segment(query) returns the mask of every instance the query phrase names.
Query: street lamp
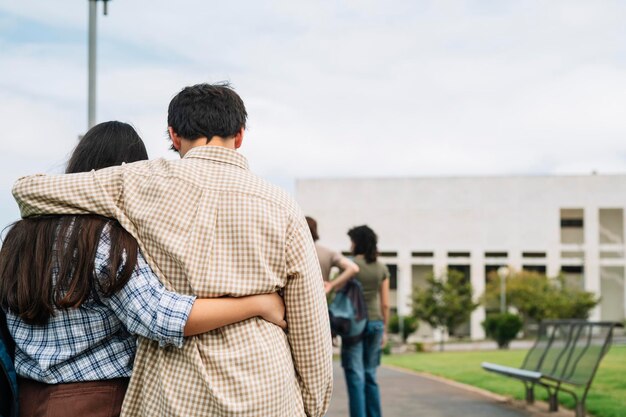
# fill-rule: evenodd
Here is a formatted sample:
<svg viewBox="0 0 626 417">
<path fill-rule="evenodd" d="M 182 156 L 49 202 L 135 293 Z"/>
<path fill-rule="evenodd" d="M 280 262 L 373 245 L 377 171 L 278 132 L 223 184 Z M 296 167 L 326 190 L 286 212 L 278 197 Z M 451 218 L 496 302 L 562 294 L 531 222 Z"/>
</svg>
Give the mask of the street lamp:
<svg viewBox="0 0 626 417">
<path fill-rule="evenodd" d="M 96 65 L 97 33 L 97 2 L 102 1 L 104 4 L 104 14 L 106 17 L 108 10 L 108 0 L 89 0 L 89 19 L 88 42 L 88 130 L 95 125 L 96 113 Z"/>
<path fill-rule="evenodd" d="M 498 268 L 497 273 L 500 279 L 500 310 L 501 314 L 506 313 L 506 279 L 510 272 L 509 268 L 505 266 L 501 266 L 503 267 Z"/>
</svg>

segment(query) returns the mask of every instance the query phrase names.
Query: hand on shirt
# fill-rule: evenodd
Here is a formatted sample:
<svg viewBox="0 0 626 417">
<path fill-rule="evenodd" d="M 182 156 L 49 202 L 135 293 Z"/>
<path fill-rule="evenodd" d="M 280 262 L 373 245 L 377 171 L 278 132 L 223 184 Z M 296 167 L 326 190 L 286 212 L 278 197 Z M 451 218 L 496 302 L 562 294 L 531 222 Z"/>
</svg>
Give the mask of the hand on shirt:
<svg viewBox="0 0 626 417">
<path fill-rule="evenodd" d="M 287 329 L 287 323 L 285 319 L 285 306 L 283 298 L 277 293 L 271 293 L 269 294 L 264 294 L 256 296 L 258 300 L 262 313 L 259 315 L 265 320 L 277 325 L 283 329 Z"/>
</svg>

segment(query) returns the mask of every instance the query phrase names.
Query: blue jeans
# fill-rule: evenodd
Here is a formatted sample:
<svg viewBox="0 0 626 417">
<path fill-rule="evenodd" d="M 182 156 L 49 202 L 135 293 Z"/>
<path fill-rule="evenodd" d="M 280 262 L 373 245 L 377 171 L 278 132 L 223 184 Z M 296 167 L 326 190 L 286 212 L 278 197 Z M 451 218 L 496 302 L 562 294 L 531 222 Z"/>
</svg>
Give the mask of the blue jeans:
<svg viewBox="0 0 626 417">
<path fill-rule="evenodd" d="M 362 340 L 354 344 L 342 345 L 341 352 L 341 359 L 344 370 L 349 398 L 350 417 L 382 417 L 380 394 L 376 376 L 377 368 L 380 364 L 381 348 L 384 326 L 383 321 L 369 321 Z"/>
</svg>

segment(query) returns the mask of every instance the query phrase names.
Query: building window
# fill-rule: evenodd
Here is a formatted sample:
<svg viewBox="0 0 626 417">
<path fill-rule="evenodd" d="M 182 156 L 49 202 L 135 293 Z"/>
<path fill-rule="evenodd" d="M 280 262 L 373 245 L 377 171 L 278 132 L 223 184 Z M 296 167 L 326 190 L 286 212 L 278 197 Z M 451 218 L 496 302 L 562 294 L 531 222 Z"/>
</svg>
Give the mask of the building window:
<svg viewBox="0 0 626 417">
<path fill-rule="evenodd" d="M 389 270 L 390 276 L 390 280 L 389 284 L 390 286 L 390 290 L 396 290 L 397 288 L 397 265 L 393 264 L 387 264 L 387 266 Z"/>
<path fill-rule="evenodd" d="M 560 236 L 562 244 L 584 244 L 584 209 L 560 209 Z"/>
<path fill-rule="evenodd" d="M 546 266 L 544 265 L 524 265 L 523 264 L 522 269 L 527 272 L 533 272 L 545 275 L 546 273 Z"/>
<path fill-rule="evenodd" d="M 485 272 L 486 282 L 492 282 L 490 281 L 495 280 L 499 279 L 498 272 L 497 272 L 500 267 L 507 266 L 503 264 L 487 264 L 489 265 L 485 265 Z"/>
<path fill-rule="evenodd" d="M 451 271 L 456 271 L 462 273 L 466 281 L 468 281 L 471 279 L 470 272 L 470 265 L 448 265 L 448 270 Z"/>
<path fill-rule="evenodd" d="M 448 273 L 455 271 L 459 272 L 459 273 L 463 274 L 465 282 L 471 281 L 470 270 L 470 265 L 454 264 L 456 265 L 448 265 Z M 459 326 L 455 331 L 455 335 L 459 337 L 469 336 L 470 332 L 470 325 L 469 320 Z"/>
<path fill-rule="evenodd" d="M 379 252 L 378 255 L 379 257 L 383 257 L 392 258 L 397 257 L 397 252 L 391 251 L 382 251 L 384 252 Z M 348 256 L 353 256 L 352 252 L 348 251 L 341 251 L 342 255 L 345 256 L 350 257 Z"/>
<path fill-rule="evenodd" d="M 562 251 L 561 253 L 561 257 L 563 258 L 576 259 L 583 259 L 584 257 L 584 252 L 582 251 Z"/>
<path fill-rule="evenodd" d="M 485 252 L 485 257 L 488 258 L 506 258 L 508 257 L 508 253 L 506 252 Z"/>
<path fill-rule="evenodd" d="M 626 319 L 626 300 L 625 283 L 626 285 L 624 270 L 624 266 L 607 266 L 600 269 L 600 293 L 602 294 L 600 306 L 601 316 L 602 320 L 622 322 Z"/>
<path fill-rule="evenodd" d="M 448 252 L 448 257 L 453 258 L 469 258 L 470 256 L 470 252 Z"/>
<path fill-rule="evenodd" d="M 624 252 L 620 250 L 616 250 L 618 251 L 601 251 L 600 254 L 600 258 L 603 259 L 623 259 L 624 257 Z"/>
<path fill-rule="evenodd" d="M 427 283 L 429 278 L 433 276 L 434 272 L 434 268 L 433 265 L 412 265 L 412 289 L 420 288 L 424 289 L 428 287 Z"/>
<path fill-rule="evenodd" d="M 523 257 L 526 258 L 546 258 L 546 252 L 523 252 Z"/>
<path fill-rule="evenodd" d="M 583 290 L 584 288 L 584 267 L 580 265 L 576 266 L 561 266 L 561 274 L 563 277 L 566 286 L 576 288 Z"/>
<path fill-rule="evenodd" d="M 412 252 L 411 255 L 413 257 L 427 258 L 431 258 L 434 257 L 434 252 Z"/>
<path fill-rule="evenodd" d="M 599 209 L 599 244 L 624 244 L 624 232 L 623 209 L 619 208 L 620 209 Z"/>
<path fill-rule="evenodd" d="M 581 219 L 563 219 L 562 217 L 561 222 L 561 228 L 583 228 L 584 226 L 584 221 L 581 217 Z"/>
</svg>

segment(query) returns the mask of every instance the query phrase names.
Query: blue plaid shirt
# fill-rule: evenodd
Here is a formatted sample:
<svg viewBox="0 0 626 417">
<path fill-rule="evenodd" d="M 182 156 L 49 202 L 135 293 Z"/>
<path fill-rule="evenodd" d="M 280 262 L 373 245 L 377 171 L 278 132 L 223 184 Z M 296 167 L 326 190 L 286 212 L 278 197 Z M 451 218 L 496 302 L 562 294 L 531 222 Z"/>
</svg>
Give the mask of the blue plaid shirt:
<svg viewBox="0 0 626 417">
<path fill-rule="evenodd" d="M 170 345 L 181 347 L 183 342 L 183 330 L 196 297 L 181 295 L 167 291 L 154 274 L 142 255 L 138 254 L 137 265 L 127 285 L 112 297 L 93 297 L 76 309 L 57 310 L 46 326 L 33 326 L 24 322 L 11 312 L 7 312 L 7 324 L 16 344 L 15 367 L 18 375 L 49 384 L 111 379 L 130 376 L 136 349 L 136 335 L 159 341 L 161 346 Z M 110 247 L 109 233 L 106 228 L 101 236 L 95 259 L 95 267 L 98 278 L 106 273 Z"/>
</svg>

